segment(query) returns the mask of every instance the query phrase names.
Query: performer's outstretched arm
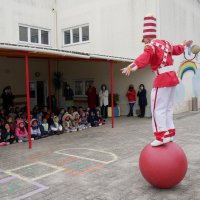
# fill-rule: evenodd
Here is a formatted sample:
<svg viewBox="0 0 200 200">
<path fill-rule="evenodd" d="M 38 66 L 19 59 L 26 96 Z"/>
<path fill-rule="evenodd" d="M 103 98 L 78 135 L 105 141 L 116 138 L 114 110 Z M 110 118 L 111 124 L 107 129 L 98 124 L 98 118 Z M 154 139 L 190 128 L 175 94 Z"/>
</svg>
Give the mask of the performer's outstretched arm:
<svg viewBox="0 0 200 200">
<path fill-rule="evenodd" d="M 126 67 L 121 69 L 123 75 L 124 73 L 127 76 L 129 76 L 131 72 L 133 72 L 137 70 L 138 69 L 144 68 L 145 67 L 150 63 L 152 55 L 153 55 L 154 50 L 152 46 L 150 45 L 146 45 L 143 53 L 135 59 L 135 61 Z"/>
</svg>

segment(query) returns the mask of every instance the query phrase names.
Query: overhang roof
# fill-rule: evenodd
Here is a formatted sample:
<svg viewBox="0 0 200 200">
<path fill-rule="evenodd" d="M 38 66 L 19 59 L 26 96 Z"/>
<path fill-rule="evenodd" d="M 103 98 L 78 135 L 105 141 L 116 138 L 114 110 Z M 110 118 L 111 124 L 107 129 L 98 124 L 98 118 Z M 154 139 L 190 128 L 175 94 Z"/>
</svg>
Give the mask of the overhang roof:
<svg viewBox="0 0 200 200">
<path fill-rule="evenodd" d="M 120 57 L 105 55 L 96 54 L 73 51 L 43 47 L 39 47 L 28 45 L 24 45 L 5 43 L 0 43 L 0 56 L 15 57 L 24 57 L 27 53 L 30 58 L 55 59 L 60 59 L 87 60 L 93 60 L 104 61 L 129 62 L 133 62 L 133 59 L 128 58 Z"/>
</svg>

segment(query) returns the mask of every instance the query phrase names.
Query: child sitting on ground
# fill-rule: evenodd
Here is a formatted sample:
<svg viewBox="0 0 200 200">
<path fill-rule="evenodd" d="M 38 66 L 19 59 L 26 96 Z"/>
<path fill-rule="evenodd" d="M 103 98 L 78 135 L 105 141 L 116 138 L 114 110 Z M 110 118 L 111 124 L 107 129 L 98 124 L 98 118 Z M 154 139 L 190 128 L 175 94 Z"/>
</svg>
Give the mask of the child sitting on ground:
<svg viewBox="0 0 200 200">
<path fill-rule="evenodd" d="M 0 127 L 0 146 L 5 146 L 6 145 L 5 138 L 5 134 L 2 129 L 2 127 Z"/>
<path fill-rule="evenodd" d="M 15 132 L 16 136 L 18 140 L 18 142 L 24 142 L 28 141 L 28 135 L 27 131 L 25 127 L 25 122 L 21 119 L 17 119 L 17 126 Z"/>
<path fill-rule="evenodd" d="M 9 123 L 10 128 L 14 133 L 15 131 L 16 126 L 15 128 L 15 126 L 14 119 L 10 114 L 7 119 L 8 124 Z"/>
<path fill-rule="evenodd" d="M 49 128 L 49 124 L 47 123 L 47 119 L 45 118 L 43 118 L 43 120 L 41 128 L 42 131 L 44 136 L 48 136 L 53 134 L 52 133 L 50 129 Z"/>
<path fill-rule="evenodd" d="M 81 117 L 81 124 L 83 125 L 83 129 L 88 128 L 92 127 L 91 126 L 91 125 L 88 121 L 88 117 L 87 117 L 85 112 L 83 110 Z"/>
<path fill-rule="evenodd" d="M 70 114 L 66 112 L 63 116 L 62 118 L 63 126 L 65 132 L 73 132 L 78 130 L 74 127 L 72 121 L 73 123 L 73 118 L 71 114 L 70 116 Z"/>
<path fill-rule="evenodd" d="M 99 124 L 97 120 L 97 118 L 94 112 L 95 111 L 90 111 L 90 114 L 88 118 L 88 122 L 90 123 L 92 127 L 96 127 L 100 125 Z"/>
<path fill-rule="evenodd" d="M 99 110 L 97 110 L 96 115 L 96 119 L 99 125 L 104 125 L 105 123 L 105 121 L 102 117 Z"/>
<path fill-rule="evenodd" d="M 74 117 L 73 123 L 74 127 L 78 130 L 76 131 L 80 131 L 84 128 L 81 128 L 84 126 L 81 125 L 81 121 L 79 113 L 77 111 L 73 113 L 73 119 Z"/>
<path fill-rule="evenodd" d="M 15 142 L 16 141 L 15 132 L 13 130 L 12 131 L 10 126 L 9 123 L 5 123 L 4 130 L 2 130 L 3 133 L 5 137 L 5 140 L 6 144 L 11 144 Z"/>
<path fill-rule="evenodd" d="M 53 118 L 53 122 L 50 126 L 50 130 L 54 132 L 54 134 L 58 135 L 62 133 L 63 129 L 62 125 L 59 123 L 59 118 L 55 115 Z"/>
<path fill-rule="evenodd" d="M 41 138 L 42 134 L 40 128 L 40 126 L 38 124 L 38 120 L 34 118 L 31 120 L 31 137 L 35 139 L 37 139 Z"/>
</svg>

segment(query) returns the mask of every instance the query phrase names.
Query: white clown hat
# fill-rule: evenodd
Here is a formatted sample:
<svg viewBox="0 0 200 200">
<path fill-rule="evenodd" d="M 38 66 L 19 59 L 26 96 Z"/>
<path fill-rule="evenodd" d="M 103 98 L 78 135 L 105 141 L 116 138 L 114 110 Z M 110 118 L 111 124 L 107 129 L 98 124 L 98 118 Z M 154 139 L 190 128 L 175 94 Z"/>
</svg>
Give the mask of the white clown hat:
<svg viewBox="0 0 200 200">
<path fill-rule="evenodd" d="M 152 14 L 147 14 L 144 18 L 143 34 L 143 38 L 142 42 L 145 42 L 143 41 L 144 39 L 145 38 L 149 38 L 153 39 L 156 38 L 156 17 Z"/>
</svg>

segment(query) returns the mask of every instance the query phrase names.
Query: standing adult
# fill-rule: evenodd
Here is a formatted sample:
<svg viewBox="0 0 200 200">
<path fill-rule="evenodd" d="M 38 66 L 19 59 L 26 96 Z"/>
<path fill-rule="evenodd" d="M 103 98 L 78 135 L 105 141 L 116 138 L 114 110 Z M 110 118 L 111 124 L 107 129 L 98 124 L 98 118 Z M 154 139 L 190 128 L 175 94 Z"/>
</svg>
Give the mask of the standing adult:
<svg viewBox="0 0 200 200">
<path fill-rule="evenodd" d="M 3 109 L 4 109 L 6 114 L 10 113 L 9 112 L 10 107 L 13 107 L 14 103 L 13 105 L 14 95 L 12 94 L 11 87 L 12 86 L 8 86 L 4 88 L 1 96 L 3 101 Z"/>
<path fill-rule="evenodd" d="M 73 91 L 70 87 L 70 85 L 66 85 L 66 87 L 64 91 L 64 94 L 66 102 L 66 106 L 68 107 L 72 107 L 73 105 L 73 99 L 74 95 Z"/>
<path fill-rule="evenodd" d="M 145 111 L 147 103 L 146 90 L 144 84 L 140 84 L 137 95 L 138 97 L 138 101 L 140 109 L 140 114 L 141 115 L 137 116 L 143 118 L 145 115 Z"/>
<path fill-rule="evenodd" d="M 108 114 L 107 113 L 108 102 L 108 98 L 109 92 L 108 94 L 107 86 L 104 84 L 102 84 L 101 87 L 99 94 L 99 98 L 101 109 L 101 114 L 103 118 L 107 118 Z"/>
<path fill-rule="evenodd" d="M 129 88 L 126 94 L 127 98 L 128 98 L 129 106 L 129 114 L 127 115 L 128 117 L 133 116 L 133 111 L 134 105 L 136 101 L 136 92 L 133 85 L 131 85 L 133 84 L 129 85 Z"/>
<path fill-rule="evenodd" d="M 92 85 L 94 84 L 90 84 L 86 92 L 86 94 L 88 98 L 87 97 L 88 107 L 92 110 L 94 110 L 96 107 L 96 88 Z"/>
<path fill-rule="evenodd" d="M 176 131 L 173 121 L 173 108 L 175 93 L 175 89 L 179 82 L 175 69 L 173 65 L 173 60 L 172 55 L 179 55 L 184 53 L 184 49 L 192 44 L 192 40 L 185 41 L 181 44 L 177 45 L 173 45 L 169 42 L 165 40 L 156 39 L 156 18 L 152 15 L 147 15 L 144 19 L 143 42 L 145 43 L 144 52 L 140 56 L 135 59 L 133 63 L 126 67 L 122 69 L 122 73 L 126 74 L 129 77 L 130 73 L 149 65 L 151 66 L 152 71 L 154 71 L 156 75 L 151 93 L 151 102 L 152 122 L 152 126 L 155 137 L 155 140 L 150 144 L 153 146 L 158 146 L 168 142 L 172 141 Z"/>
</svg>

